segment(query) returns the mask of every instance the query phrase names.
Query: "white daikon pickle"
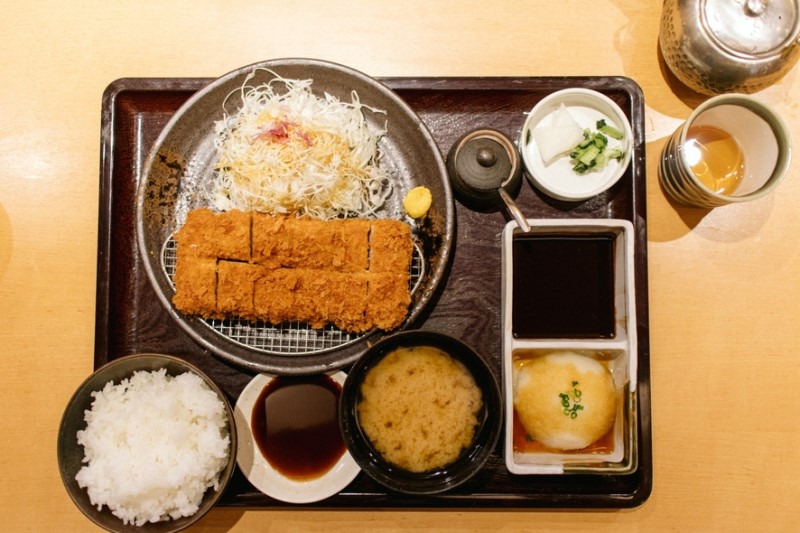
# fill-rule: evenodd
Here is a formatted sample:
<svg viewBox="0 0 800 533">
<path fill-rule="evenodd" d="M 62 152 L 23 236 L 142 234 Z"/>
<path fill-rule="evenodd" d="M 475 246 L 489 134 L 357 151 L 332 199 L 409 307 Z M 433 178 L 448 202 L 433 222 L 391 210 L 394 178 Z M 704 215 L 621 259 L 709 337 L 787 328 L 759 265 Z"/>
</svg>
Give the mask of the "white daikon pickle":
<svg viewBox="0 0 800 533">
<path fill-rule="evenodd" d="M 552 115 L 549 124 L 541 124 L 533 130 L 533 137 L 545 165 L 549 165 L 555 158 L 569 151 L 583 140 L 583 130 L 571 115 L 563 103 Z"/>
</svg>

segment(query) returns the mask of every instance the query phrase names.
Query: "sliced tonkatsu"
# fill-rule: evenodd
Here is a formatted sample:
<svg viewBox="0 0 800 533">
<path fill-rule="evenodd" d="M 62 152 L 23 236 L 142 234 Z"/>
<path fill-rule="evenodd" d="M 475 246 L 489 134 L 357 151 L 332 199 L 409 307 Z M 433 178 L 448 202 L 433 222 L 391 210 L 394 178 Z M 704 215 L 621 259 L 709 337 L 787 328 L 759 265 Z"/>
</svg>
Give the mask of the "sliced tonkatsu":
<svg viewBox="0 0 800 533">
<path fill-rule="evenodd" d="M 398 220 L 341 219 L 327 221 L 236 211 L 217 213 L 207 209 L 197 209 L 188 214 L 184 225 L 176 234 L 178 260 L 173 280 L 176 291 L 172 303 L 184 314 L 209 318 L 239 318 L 265 321 L 276 325 L 287 322 L 304 322 L 317 329 L 331 324 L 344 331 L 361 333 L 376 328 L 388 330 L 400 326 L 405 319 L 410 302 L 409 273 L 413 250 L 413 241 L 409 225 Z"/>
</svg>

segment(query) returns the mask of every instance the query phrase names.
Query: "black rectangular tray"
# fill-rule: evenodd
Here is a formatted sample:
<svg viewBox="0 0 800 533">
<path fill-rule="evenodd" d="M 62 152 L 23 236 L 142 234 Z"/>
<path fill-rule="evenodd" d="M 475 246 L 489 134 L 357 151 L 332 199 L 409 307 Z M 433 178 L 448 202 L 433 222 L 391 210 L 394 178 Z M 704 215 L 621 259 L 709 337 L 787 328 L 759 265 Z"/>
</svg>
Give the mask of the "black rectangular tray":
<svg viewBox="0 0 800 533">
<path fill-rule="evenodd" d="M 634 134 L 634 151 L 630 167 L 621 181 L 605 194 L 577 204 L 553 201 L 524 182 L 516 202 L 528 218 L 621 218 L 631 221 L 635 230 L 635 281 L 638 348 L 638 469 L 627 475 L 574 475 L 516 476 L 506 471 L 501 442 L 482 470 L 467 483 L 443 495 L 415 497 L 391 493 L 362 473 L 344 491 L 323 501 L 299 507 L 359 509 L 406 508 L 626 508 L 638 506 L 649 497 L 652 487 L 648 290 L 645 185 L 644 103 L 641 88 L 625 77 L 559 77 L 493 78 L 381 78 L 420 115 L 445 157 L 457 137 L 470 130 L 488 126 L 517 139 L 527 112 L 544 96 L 562 88 L 583 87 L 600 91 L 614 100 L 629 116 Z M 226 363 L 195 343 L 163 309 L 147 278 L 136 244 L 136 188 L 149 148 L 175 111 L 195 92 L 213 80 L 206 78 L 124 78 L 109 84 L 102 98 L 102 113 L 96 324 L 94 368 L 126 354 L 153 352 L 179 355 L 208 373 L 234 403 L 252 376 Z M 501 383 L 501 231 L 510 217 L 505 211 L 475 212 L 456 202 L 456 238 L 451 266 L 434 301 L 414 327 L 445 332 L 465 340 L 487 359 Z M 291 506 L 269 498 L 253 487 L 237 468 L 220 505 L 274 508 Z"/>
</svg>

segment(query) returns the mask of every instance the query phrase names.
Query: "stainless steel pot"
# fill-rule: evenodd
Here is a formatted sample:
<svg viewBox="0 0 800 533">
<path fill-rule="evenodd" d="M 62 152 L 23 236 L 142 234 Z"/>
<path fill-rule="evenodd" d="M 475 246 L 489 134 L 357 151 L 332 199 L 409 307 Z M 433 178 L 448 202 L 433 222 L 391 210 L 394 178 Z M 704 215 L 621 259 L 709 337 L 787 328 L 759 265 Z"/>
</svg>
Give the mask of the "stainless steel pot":
<svg viewBox="0 0 800 533">
<path fill-rule="evenodd" d="M 711 95 L 728 92 L 740 92 L 751 93 L 762 89 L 775 82 L 788 72 L 800 57 L 798 42 L 800 23 L 798 0 L 665 0 L 662 13 L 659 42 L 665 62 L 681 82 L 698 92 Z"/>
</svg>

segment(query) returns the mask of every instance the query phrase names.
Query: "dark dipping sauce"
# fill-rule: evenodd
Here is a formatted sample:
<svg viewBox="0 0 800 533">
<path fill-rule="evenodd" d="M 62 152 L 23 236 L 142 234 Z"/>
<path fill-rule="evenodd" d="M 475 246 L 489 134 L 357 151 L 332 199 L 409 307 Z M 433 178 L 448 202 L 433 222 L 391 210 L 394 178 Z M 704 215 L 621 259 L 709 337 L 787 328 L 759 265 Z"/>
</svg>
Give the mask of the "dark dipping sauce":
<svg viewBox="0 0 800 533">
<path fill-rule="evenodd" d="M 536 234 L 514 235 L 512 242 L 513 265 L 512 292 L 512 335 L 516 338 L 611 338 L 615 337 L 614 235 L 610 233 L 576 233 L 566 235 Z"/>
<path fill-rule="evenodd" d="M 344 454 L 345 446 L 340 432 L 338 418 L 338 403 L 342 387 L 328 375 L 306 377 L 278 376 L 265 386 L 255 403 L 252 413 L 251 425 L 254 439 L 262 454 L 272 467 L 285 476 L 297 480 L 307 480 L 319 478 L 330 470 Z"/>
</svg>

